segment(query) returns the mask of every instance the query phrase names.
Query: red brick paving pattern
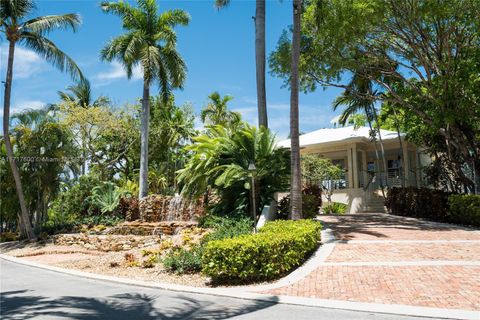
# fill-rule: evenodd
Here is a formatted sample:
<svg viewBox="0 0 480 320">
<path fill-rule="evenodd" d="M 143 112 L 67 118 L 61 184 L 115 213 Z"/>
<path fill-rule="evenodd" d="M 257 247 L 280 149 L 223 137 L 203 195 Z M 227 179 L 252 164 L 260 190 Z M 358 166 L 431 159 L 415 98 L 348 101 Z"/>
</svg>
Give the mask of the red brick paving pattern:
<svg viewBox="0 0 480 320">
<path fill-rule="evenodd" d="M 267 293 L 277 295 L 286 295 L 315 298 L 377 303 L 413 305 L 419 306 L 471 310 L 480 310 L 480 267 L 474 266 L 325 266 L 317 269 L 308 276 L 295 284 L 277 289 L 271 290 Z"/>
<path fill-rule="evenodd" d="M 461 230 L 444 230 L 398 229 L 391 227 L 386 228 L 382 227 L 374 228 L 376 227 L 338 227 L 334 232 L 335 237 L 340 240 L 460 240 L 480 240 L 480 232 L 476 232 Z"/>
<path fill-rule="evenodd" d="M 359 244 L 355 243 L 350 243 L 346 244 L 340 243 L 336 244 L 334 249 L 325 262 L 368 262 L 401 261 L 416 261 L 439 260 L 464 261 L 480 261 L 480 242 L 476 243 L 363 243 Z"/>
<path fill-rule="evenodd" d="M 270 294 L 375 303 L 396 304 L 470 310 L 480 310 L 480 265 L 443 265 L 385 266 L 359 265 L 353 266 L 331 265 L 331 263 L 353 262 L 358 263 L 393 262 L 450 261 L 480 262 L 480 231 L 451 225 L 436 224 L 425 221 L 388 215 L 362 214 L 336 217 L 328 216 L 322 217 L 322 221 L 333 230 L 335 237 L 342 240 L 362 240 L 362 243 L 337 243 L 333 251 L 327 259 L 329 266 L 320 266 L 306 277 L 291 285 L 264 292 Z M 441 242 L 413 242 L 419 240 L 441 240 Z M 469 242 L 460 242 L 454 240 L 473 240 Z M 410 242 L 400 242 L 406 239 Z"/>
</svg>

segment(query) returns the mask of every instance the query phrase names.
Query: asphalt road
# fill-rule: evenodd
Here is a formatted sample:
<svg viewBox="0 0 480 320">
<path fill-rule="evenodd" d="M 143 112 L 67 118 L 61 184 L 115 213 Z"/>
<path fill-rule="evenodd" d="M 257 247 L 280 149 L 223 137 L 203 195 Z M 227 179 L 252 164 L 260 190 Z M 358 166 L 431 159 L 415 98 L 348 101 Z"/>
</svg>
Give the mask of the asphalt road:
<svg viewBox="0 0 480 320">
<path fill-rule="evenodd" d="M 0 316 L 1 320 L 20 319 L 126 319 L 130 320 L 139 319 L 273 319 L 326 319 L 330 320 L 357 319 L 393 320 L 424 319 L 389 315 L 290 305 L 222 297 L 201 294 L 181 293 L 172 291 L 139 287 L 87 279 L 14 263 L 0 259 Z"/>
</svg>

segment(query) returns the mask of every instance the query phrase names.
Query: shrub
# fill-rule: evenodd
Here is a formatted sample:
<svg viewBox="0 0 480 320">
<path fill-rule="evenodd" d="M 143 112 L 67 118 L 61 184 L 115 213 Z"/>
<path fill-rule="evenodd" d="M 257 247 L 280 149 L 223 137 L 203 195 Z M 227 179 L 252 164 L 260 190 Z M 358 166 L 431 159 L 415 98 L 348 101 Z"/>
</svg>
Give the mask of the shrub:
<svg viewBox="0 0 480 320">
<path fill-rule="evenodd" d="M 480 226 L 480 195 L 450 195 L 448 198 L 449 211 L 449 215 L 448 217 L 451 222 L 463 224 L 467 225 Z"/>
<path fill-rule="evenodd" d="M 423 188 L 406 187 L 408 188 L 393 188 L 389 189 L 385 203 L 390 213 L 397 215 L 417 217 L 443 222 L 449 222 L 448 213 L 448 198 L 451 193 L 438 190 Z"/>
<path fill-rule="evenodd" d="M 92 205 L 90 201 L 90 197 L 93 189 L 101 183 L 97 176 L 91 175 L 84 176 L 81 176 L 76 184 L 69 189 L 60 193 L 53 202 L 51 207 L 48 212 L 49 220 L 56 224 L 61 224 L 73 222 L 78 216 L 85 216 L 89 214 L 94 214 L 98 213 L 96 208 L 92 208 Z"/>
<path fill-rule="evenodd" d="M 321 223 L 310 220 L 293 221 L 289 220 L 279 220 L 272 222 L 268 222 L 257 234 L 243 235 L 235 238 L 212 241 L 205 246 L 202 268 L 203 272 L 215 281 L 253 281 L 274 279 L 290 271 L 301 264 L 305 259 L 317 246 L 320 239 Z"/>
<path fill-rule="evenodd" d="M 334 202 L 330 205 L 325 206 L 323 210 L 324 210 L 325 213 L 338 214 L 345 214 L 347 207 L 347 205 L 343 203 L 335 202 Z"/>
<path fill-rule="evenodd" d="M 196 246 L 190 250 L 180 247 L 175 247 L 164 257 L 163 264 L 166 270 L 180 274 L 197 272 L 201 270 L 202 262 L 202 254 L 203 248 L 200 246 Z"/>
<path fill-rule="evenodd" d="M 319 213 L 319 209 L 321 206 L 321 189 L 319 194 L 316 192 L 314 187 L 308 187 L 303 189 L 302 194 L 302 211 L 304 219 L 310 219 L 316 217 Z M 277 212 L 277 216 L 281 219 L 287 219 L 290 208 L 290 195 L 287 195 L 279 201 Z"/>
<path fill-rule="evenodd" d="M 322 204 L 322 188 L 317 185 L 308 185 L 302 189 L 302 193 L 306 195 L 311 195 L 315 197 L 317 207 L 320 208 Z"/>
<path fill-rule="evenodd" d="M 0 242 L 5 242 L 16 241 L 19 239 L 19 235 L 17 233 L 11 232 L 3 232 L 1 233 L 0 234 Z"/>
<path fill-rule="evenodd" d="M 211 233 L 207 234 L 202 240 L 202 244 L 213 240 L 219 240 L 229 238 L 233 238 L 242 235 L 251 233 L 253 229 L 253 223 L 252 219 L 243 217 L 231 217 L 223 216 L 223 217 L 212 215 L 207 215 L 200 221 L 199 226 L 206 228 L 210 228 L 214 229 Z"/>
</svg>

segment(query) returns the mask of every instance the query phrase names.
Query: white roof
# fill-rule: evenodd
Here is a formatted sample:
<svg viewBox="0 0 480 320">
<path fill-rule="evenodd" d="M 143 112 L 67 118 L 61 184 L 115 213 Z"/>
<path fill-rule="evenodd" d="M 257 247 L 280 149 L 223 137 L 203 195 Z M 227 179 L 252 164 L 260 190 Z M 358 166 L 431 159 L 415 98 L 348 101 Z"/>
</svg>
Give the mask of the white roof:
<svg viewBox="0 0 480 320">
<path fill-rule="evenodd" d="M 367 127 L 361 127 L 355 130 L 353 126 L 346 126 L 348 127 L 343 127 L 317 130 L 309 133 L 304 134 L 300 136 L 300 147 L 304 147 L 306 146 L 327 143 L 344 141 L 353 139 L 355 140 L 359 140 L 363 139 L 370 140 L 370 134 L 369 136 L 370 129 Z M 380 129 L 383 141 L 384 140 L 398 139 L 397 132 L 393 131 L 386 130 Z M 289 139 L 278 142 L 277 146 L 281 147 L 290 148 L 290 139 Z"/>
</svg>

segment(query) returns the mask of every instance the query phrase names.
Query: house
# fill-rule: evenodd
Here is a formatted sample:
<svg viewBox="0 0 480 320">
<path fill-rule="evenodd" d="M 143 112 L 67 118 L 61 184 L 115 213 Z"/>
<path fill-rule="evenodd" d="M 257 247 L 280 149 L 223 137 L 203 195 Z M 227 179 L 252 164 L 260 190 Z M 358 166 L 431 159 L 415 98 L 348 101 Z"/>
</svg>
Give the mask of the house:
<svg viewBox="0 0 480 320">
<path fill-rule="evenodd" d="M 384 211 L 384 202 L 382 192 L 382 187 L 403 186 L 414 186 L 418 187 L 423 185 L 422 169 L 429 161 L 429 157 L 423 153 L 420 148 L 405 140 L 403 135 L 398 136 L 397 132 L 385 130 L 380 130 L 385 156 L 387 170 L 384 169 L 381 147 L 377 133 L 376 142 L 371 138 L 369 127 L 361 127 L 356 129 L 352 126 L 329 129 L 320 129 L 300 136 L 300 142 L 301 154 L 316 154 L 322 157 L 330 159 L 333 163 L 344 169 L 344 176 L 340 180 L 323 182 L 324 187 L 333 189 L 332 201 L 347 204 L 347 213 L 375 211 Z M 281 147 L 290 148 L 290 139 L 277 143 Z M 404 153 L 407 161 L 402 161 Z M 323 204 L 327 202 L 324 195 Z"/>
</svg>

